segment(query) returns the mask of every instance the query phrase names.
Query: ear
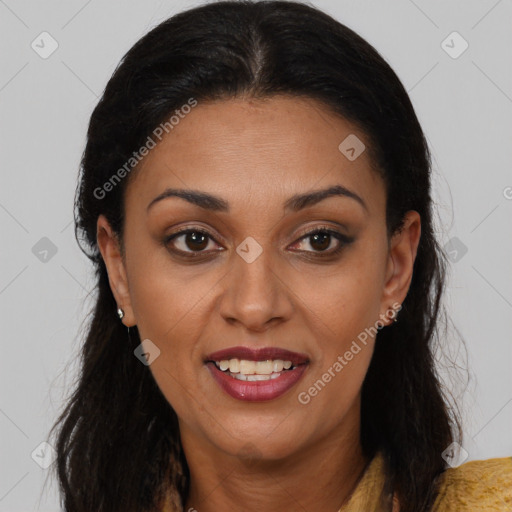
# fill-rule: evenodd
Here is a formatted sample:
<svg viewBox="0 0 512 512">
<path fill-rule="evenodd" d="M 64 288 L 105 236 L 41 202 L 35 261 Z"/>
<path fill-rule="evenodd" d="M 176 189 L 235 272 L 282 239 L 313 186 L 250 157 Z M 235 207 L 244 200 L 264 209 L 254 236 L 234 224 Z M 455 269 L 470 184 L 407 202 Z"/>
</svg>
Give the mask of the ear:
<svg viewBox="0 0 512 512">
<path fill-rule="evenodd" d="M 119 241 L 116 235 L 104 215 L 99 215 L 97 223 L 97 243 L 107 269 L 110 287 L 119 308 L 124 311 L 123 324 L 129 327 L 133 327 L 136 323 L 131 304 L 127 275 Z M 112 314 L 117 314 L 113 311 Z"/>
<path fill-rule="evenodd" d="M 393 322 L 394 317 L 390 315 L 393 309 L 396 315 L 407 295 L 413 275 L 413 267 L 421 234 L 421 219 L 419 213 L 413 210 L 409 210 L 405 215 L 403 227 L 400 232 L 396 233 L 391 240 L 387 265 L 385 283 L 381 303 L 381 318 L 384 325 L 388 325 Z"/>
</svg>

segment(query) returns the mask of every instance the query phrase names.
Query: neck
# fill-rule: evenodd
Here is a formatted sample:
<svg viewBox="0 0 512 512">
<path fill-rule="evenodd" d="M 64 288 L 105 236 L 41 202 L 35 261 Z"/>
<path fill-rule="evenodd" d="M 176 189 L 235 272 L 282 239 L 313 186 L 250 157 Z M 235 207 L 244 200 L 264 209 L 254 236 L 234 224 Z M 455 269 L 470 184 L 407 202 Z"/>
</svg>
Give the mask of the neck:
<svg viewBox="0 0 512 512">
<path fill-rule="evenodd" d="M 347 501 L 369 463 L 363 456 L 359 439 L 359 421 L 348 428 L 341 428 L 313 444 L 302 448 L 284 458 L 276 460 L 249 458 L 242 460 L 217 450 L 199 449 L 196 438 L 188 438 L 186 429 L 181 435 L 190 473 L 190 487 L 184 510 L 188 512 L 217 512 L 221 510 L 239 510 L 243 504 L 244 510 L 274 512 L 293 509 L 315 512 L 336 511 Z"/>
</svg>

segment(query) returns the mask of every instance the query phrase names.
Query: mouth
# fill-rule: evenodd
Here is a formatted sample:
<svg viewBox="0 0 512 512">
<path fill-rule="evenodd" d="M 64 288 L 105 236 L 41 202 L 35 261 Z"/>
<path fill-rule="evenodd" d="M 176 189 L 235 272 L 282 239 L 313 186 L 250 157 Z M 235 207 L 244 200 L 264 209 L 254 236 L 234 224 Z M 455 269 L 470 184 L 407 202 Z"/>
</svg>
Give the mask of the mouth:
<svg viewBox="0 0 512 512">
<path fill-rule="evenodd" d="M 234 398 L 245 401 L 265 401 L 272 400 L 281 396 L 293 387 L 302 377 L 310 362 L 307 355 L 275 347 L 267 347 L 256 349 L 241 346 L 227 349 L 210 354 L 204 361 L 214 379 L 224 392 Z"/>
</svg>

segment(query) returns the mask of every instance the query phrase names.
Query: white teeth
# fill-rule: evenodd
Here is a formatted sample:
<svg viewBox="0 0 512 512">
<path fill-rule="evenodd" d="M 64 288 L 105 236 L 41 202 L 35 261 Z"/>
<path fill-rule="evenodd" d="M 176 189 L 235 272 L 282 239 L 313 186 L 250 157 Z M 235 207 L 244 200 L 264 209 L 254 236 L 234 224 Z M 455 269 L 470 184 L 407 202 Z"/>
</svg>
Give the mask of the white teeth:
<svg viewBox="0 0 512 512">
<path fill-rule="evenodd" d="M 259 377 L 271 376 L 273 373 L 278 374 L 284 370 L 289 370 L 293 366 L 291 361 L 276 360 L 256 361 L 234 359 L 217 361 L 215 363 L 220 370 L 234 374 L 239 374 L 245 376 L 255 375 Z M 251 380 L 266 380 L 258 378 L 259 379 L 248 379 Z"/>
<path fill-rule="evenodd" d="M 269 375 L 246 375 L 242 373 L 234 374 L 230 374 L 230 376 L 239 380 L 246 381 L 265 381 L 277 378 L 282 374 L 280 373 L 273 373 Z"/>
<path fill-rule="evenodd" d="M 275 372 L 279 372 L 283 370 L 284 368 L 284 362 L 281 360 L 274 360 L 273 363 L 273 371 Z"/>
</svg>

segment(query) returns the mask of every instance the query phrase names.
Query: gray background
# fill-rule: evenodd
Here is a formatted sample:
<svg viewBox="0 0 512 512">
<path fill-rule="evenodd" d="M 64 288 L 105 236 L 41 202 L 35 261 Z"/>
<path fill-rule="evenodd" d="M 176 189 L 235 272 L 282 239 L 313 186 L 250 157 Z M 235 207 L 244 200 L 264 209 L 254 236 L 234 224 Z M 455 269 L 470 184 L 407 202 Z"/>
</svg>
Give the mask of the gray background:
<svg viewBox="0 0 512 512">
<path fill-rule="evenodd" d="M 0 303 L 2 334 L 0 417 L 1 446 L 0 511 L 59 510 L 56 484 L 50 480 L 42 492 L 48 469 L 41 468 L 34 460 L 51 462 L 52 449 L 42 444 L 78 371 L 74 360 L 79 348 L 78 333 L 92 300 L 86 296 L 93 288 L 91 268 L 74 241 L 72 221 L 72 205 L 79 162 L 84 145 L 88 119 L 106 83 L 124 53 L 153 26 L 174 13 L 203 2 L 168 1 L 72 0 L 62 1 L 0 0 L 0 37 L 2 60 L 0 72 L 1 185 L 0 192 L 0 220 L 2 231 L 0 276 Z M 453 261 L 445 302 L 451 318 L 465 340 L 468 354 L 452 335 L 447 351 L 462 365 L 469 364 L 472 374 L 468 385 L 449 376 L 447 383 L 464 409 L 466 439 L 463 445 L 469 460 L 512 455 L 512 362 L 510 336 L 512 324 L 511 239 L 512 197 L 512 74 L 511 70 L 512 26 L 511 0 L 409 1 L 320 0 L 312 2 L 366 38 L 394 68 L 410 95 L 432 149 L 438 237 Z M 46 30 L 60 45 L 46 60 L 30 47 L 33 41 L 47 52 L 51 42 L 38 36 Z M 460 55 L 464 42 L 450 33 L 457 31 L 470 46 Z"/>
</svg>

